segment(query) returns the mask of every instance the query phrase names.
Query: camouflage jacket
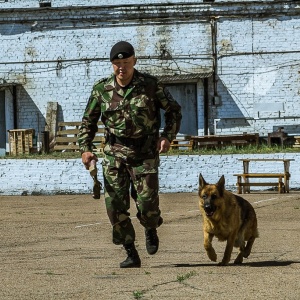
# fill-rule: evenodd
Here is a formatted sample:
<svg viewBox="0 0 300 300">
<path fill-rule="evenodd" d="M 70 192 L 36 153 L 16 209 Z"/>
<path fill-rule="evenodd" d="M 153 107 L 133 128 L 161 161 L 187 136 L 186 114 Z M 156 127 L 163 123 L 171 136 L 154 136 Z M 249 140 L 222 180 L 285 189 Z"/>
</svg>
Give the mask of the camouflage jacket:
<svg viewBox="0 0 300 300">
<path fill-rule="evenodd" d="M 81 152 L 92 151 L 93 147 L 92 141 L 98 128 L 97 123 L 100 117 L 107 131 L 119 137 L 128 138 L 140 138 L 149 135 L 155 135 L 159 136 L 159 130 L 161 125 L 160 114 L 160 109 L 165 110 L 165 127 L 160 135 L 167 138 L 170 142 L 175 138 L 180 128 L 181 117 L 181 107 L 172 97 L 168 90 L 161 85 L 155 77 L 141 73 L 135 70 L 133 79 L 130 85 L 126 90 L 120 89 L 115 85 L 115 76 L 112 74 L 109 78 L 96 82 L 93 88 L 82 119 L 82 123 L 79 131 L 78 140 Z"/>
</svg>

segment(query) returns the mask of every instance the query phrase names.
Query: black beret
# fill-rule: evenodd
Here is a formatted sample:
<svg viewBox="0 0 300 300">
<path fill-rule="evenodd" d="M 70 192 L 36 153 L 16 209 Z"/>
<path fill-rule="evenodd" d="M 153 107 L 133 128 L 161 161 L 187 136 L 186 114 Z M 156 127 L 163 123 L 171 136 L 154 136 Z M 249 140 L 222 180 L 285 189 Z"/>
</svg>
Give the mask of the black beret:
<svg viewBox="0 0 300 300">
<path fill-rule="evenodd" d="M 133 46 L 129 43 L 124 41 L 120 41 L 113 46 L 110 53 L 110 61 L 114 60 L 115 59 L 121 59 L 130 57 L 135 54 Z"/>
</svg>

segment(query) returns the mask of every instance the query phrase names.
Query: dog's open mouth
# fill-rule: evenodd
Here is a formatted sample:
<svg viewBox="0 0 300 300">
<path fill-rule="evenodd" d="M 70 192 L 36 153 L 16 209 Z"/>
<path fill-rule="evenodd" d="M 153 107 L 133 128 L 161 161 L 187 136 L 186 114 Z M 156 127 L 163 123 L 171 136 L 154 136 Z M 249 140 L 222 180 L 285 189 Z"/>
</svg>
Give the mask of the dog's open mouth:
<svg viewBox="0 0 300 300">
<path fill-rule="evenodd" d="M 209 217 L 213 216 L 214 212 L 216 211 L 216 207 L 214 206 L 204 206 L 204 209 L 207 216 Z"/>
</svg>

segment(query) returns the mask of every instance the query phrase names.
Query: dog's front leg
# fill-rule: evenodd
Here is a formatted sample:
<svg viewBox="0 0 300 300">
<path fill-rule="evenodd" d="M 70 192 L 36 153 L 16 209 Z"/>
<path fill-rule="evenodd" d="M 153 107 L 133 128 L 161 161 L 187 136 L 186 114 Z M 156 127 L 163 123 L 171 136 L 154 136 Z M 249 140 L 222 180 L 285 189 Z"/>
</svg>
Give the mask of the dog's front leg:
<svg viewBox="0 0 300 300">
<path fill-rule="evenodd" d="M 228 237 L 224 254 L 223 258 L 221 262 L 219 262 L 219 266 L 227 266 L 229 263 L 231 256 L 231 255 L 233 248 L 234 243 L 236 236 L 236 232 L 234 232 Z"/>
<path fill-rule="evenodd" d="M 212 242 L 214 235 L 208 232 L 204 231 L 204 247 L 210 260 L 213 261 L 217 261 L 217 255 L 212 245 Z"/>
<path fill-rule="evenodd" d="M 222 266 L 228 265 L 231 257 L 231 255 L 233 248 L 236 237 L 236 233 L 235 232 L 228 237 L 226 246 L 223 258 L 219 265 Z"/>
</svg>

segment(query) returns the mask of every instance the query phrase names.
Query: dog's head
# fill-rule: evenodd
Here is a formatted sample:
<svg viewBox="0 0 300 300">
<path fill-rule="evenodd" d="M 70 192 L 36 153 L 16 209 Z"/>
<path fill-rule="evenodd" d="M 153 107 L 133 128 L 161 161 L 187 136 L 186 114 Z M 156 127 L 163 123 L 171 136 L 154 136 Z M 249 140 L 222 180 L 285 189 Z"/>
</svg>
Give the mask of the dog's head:
<svg viewBox="0 0 300 300">
<path fill-rule="evenodd" d="M 203 209 L 204 210 L 207 217 L 213 217 L 214 214 L 221 205 L 223 205 L 223 195 L 225 187 L 225 179 L 223 174 L 216 184 L 210 184 L 205 181 L 203 177 L 200 172 L 199 179 L 199 188 L 198 192 L 200 199 L 200 205 Z"/>
</svg>

